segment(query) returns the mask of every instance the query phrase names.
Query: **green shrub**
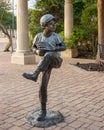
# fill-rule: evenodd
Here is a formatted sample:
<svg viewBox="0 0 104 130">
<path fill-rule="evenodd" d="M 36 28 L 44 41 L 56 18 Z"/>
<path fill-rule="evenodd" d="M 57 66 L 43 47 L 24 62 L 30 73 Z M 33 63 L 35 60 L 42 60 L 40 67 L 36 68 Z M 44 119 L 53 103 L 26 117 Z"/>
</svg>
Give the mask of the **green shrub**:
<svg viewBox="0 0 104 130">
<path fill-rule="evenodd" d="M 63 31 L 59 33 L 60 36 L 63 40 L 67 48 L 72 49 L 70 48 L 75 48 L 76 44 L 76 40 L 75 39 L 77 38 L 73 38 L 76 36 L 73 34 L 71 34 L 71 39 L 69 38 L 70 39 L 65 39 L 64 36 L 64 31 Z"/>
</svg>

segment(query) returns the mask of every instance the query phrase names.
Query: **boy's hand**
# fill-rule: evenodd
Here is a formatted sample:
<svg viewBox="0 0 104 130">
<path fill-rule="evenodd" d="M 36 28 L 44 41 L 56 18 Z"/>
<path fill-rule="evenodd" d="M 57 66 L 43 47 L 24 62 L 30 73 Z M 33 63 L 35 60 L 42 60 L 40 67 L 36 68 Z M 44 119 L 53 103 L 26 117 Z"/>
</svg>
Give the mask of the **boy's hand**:
<svg viewBox="0 0 104 130">
<path fill-rule="evenodd" d="M 36 50 L 32 52 L 34 52 L 34 54 L 41 56 L 45 56 L 43 55 L 47 52 L 39 50 L 35 49 Z"/>
<path fill-rule="evenodd" d="M 39 55 L 40 51 L 39 53 L 39 50 L 36 50 L 36 54 Z"/>
</svg>

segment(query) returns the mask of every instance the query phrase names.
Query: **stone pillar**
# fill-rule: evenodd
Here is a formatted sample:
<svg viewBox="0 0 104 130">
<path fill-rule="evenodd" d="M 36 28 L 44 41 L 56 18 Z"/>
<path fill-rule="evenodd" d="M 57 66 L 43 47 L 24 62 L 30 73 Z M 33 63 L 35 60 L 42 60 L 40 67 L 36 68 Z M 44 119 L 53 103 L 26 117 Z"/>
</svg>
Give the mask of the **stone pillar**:
<svg viewBox="0 0 104 130">
<path fill-rule="evenodd" d="M 98 0 L 97 7 L 98 5 L 98 43 L 100 44 L 104 44 L 104 1 L 102 0 Z"/>
<path fill-rule="evenodd" d="M 98 49 L 96 58 L 97 62 L 101 62 L 100 61 L 104 62 L 104 0 L 98 0 L 97 2 L 98 16 Z"/>
<path fill-rule="evenodd" d="M 26 0 L 17 0 L 17 45 L 16 52 L 13 53 L 11 58 L 11 62 L 13 63 L 20 64 L 31 64 L 35 63 L 35 55 L 32 54 L 32 52 L 30 52 L 29 43 L 29 36 L 28 31 L 29 33 L 28 26 L 28 1 Z"/>
<path fill-rule="evenodd" d="M 69 39 L 70 37 L 70 35 L 72 31 L 73 25 L 73 8 L 72 1 L 70 0 L 65 0 L 64 3 L 64 35 L 65 39 Z"/>
</svg>

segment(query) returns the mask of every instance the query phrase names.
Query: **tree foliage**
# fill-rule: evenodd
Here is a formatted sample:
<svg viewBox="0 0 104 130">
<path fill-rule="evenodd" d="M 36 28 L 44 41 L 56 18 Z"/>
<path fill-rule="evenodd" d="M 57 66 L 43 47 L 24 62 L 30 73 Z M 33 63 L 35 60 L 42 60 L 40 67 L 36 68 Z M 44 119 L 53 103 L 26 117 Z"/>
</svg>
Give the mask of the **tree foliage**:
<svg viewBox="0 0 104 130">
<path fill-rule="evenodd" d="M 12 18 L 13 14 L 10 10 L 12 9 L 12 4 L 11 6 L 10 0 L 4 0 L 0 1 L 0 20 L 2 24 L 3 24 L 5 28 L 12 28 Z M 14 28 L 16 28 L 16 16 L 14 16 Z"/>
<path fill-rule="evenodd" d="M 77 35 L 76 38 L 77 38 L 77 42 L 79 41 L 83 41 L 87 40 L 89 41 L 92 37 L 92 35 L 97 35 L 97 8 L 96 1 L 94 0 L 93 1 L 85 0 L 87 1 L 83 0 L 84 1 L 79 0 L 75 0 L 74 3 L 75 8 L 74 9 L 74 13 L 75 11 L 74 16 L 75 16 L 74 19 L 75 23 L 74 21 L 74 27 L 73 31 L 75 32 L 75 29 L 77 33 L 77 31 L 81 32 L 80 31 L 82 32 L 83 30 L 83 33 L 79 34 L 84 36 L 79 36 L 79 37 L 82 37 L 82 39 L 78 39 L 78 37 Z M 79 15 L 76 13 L 80 8 Z M 80 5 L 82 5 L 82 9 L 81 7 Z M 76 34 L 74 32 L 74 34 L 75 36 Z"/>
<path fill-rule="evenodd" d="M 69 40 L 69 47 L 78 46 L 79 42 L 82 47 L 84 45 L 87 46 L 89 50 L 90 47 L 91 55 L 96 55 L 97 45 L 97 35 L 98 29 L 97 20 L 98 22 L 97 13 L 97 0 L 74 0 L 74 5 L 73 3 L 74 9 L 74 26 L 71 36 Z"/>
<path fill-rule="evenodd" d="M 1 20 L 6 11 L 10 10 L 11 7 L 10 2 L 9 0 L 4 0 L 0 1 L 0 18 Z"/>
<path fill-rule="evenodd" d="M 11 7 L 10 0 L 4 0 L 0 1 L 0 28 L 5 35 L 7 35 L 7 36 L 9 40 L 9 44 L 7 44 L 4 50 L 4 51 L 8 51 L 10 46 L 11 46 L 12 42 L 12 39 L 8 31 L 8 28 L 9 30 L 12 26 L 12 13 L 10 11 Z M 15 24 L 16 22 L 16 17 L 15 19 Z M 15 25 L 16 27 L 16 24 Z"/>
</svg>

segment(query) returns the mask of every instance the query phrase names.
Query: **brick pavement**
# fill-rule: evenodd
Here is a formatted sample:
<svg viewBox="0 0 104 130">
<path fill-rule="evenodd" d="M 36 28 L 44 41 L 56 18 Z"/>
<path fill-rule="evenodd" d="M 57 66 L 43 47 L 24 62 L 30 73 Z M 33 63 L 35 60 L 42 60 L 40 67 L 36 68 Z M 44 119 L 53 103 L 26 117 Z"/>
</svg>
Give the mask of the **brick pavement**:
<svg viewBox="0 0 104 130">
<path fill-rule="evenodd" d="M 58 111 L 60 111 L 64 116 L 64 122 L 58 124 L 54 126 L 47 128 L 41 128 L 33 127 L 29 124 L 28 124 L 24 118 L 26 114 L 27 113 L 31 111 L 40 107 L 38 95 L 39 87 L 39 79 L 37 83 L 25 79 L 20 75 L 24 72 L 32 72 L 36 66 L 36 64 L 34 65 L 18 65 L 12 64 L 10 63 L 11 59 L 11 53 L 6 53 L 0 52 L 0 130 L 104 130 L 104 73 L 102 72 L 89 72 L 81 69 L 69 64 L 75 62 L 79 61 L 84 62 L 89 62 L 88 60 L 72 59 L 65 59 L 61 68 L 56 70 L 55 68 L 52 72 L 52 73 L 48 88 L 48 100 L 47 109 Z"/>
</svg>

